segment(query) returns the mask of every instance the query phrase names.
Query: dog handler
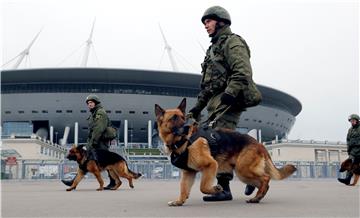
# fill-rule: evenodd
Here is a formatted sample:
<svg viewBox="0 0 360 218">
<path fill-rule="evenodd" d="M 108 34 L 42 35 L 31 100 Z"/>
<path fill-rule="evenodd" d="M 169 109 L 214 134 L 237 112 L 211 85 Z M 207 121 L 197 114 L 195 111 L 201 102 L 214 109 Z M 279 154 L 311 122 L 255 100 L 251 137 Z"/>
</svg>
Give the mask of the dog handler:
<svg viewBox="0 0 360 218">
<path fill-rule="evenodd" d="M 108 140 L 103 137 L 106 127 L 110 126 L 110 121 L 104 109 L 101 104 L 99 97 L 95 95 L 89 95 L 86 99 L 86 103 L 88 107 L 91 114 L 88 118 L 89 124 L 89 131 L 86 148 L 88 152 L 89 158 L 90 159 L 96 160 L 96 155 L 93 151 L 98 149 L 102 149 L 109 150 Z M 109 174 L 110 182 L 104 189 L 108 190 L 116 186 L 115 180 Z M 63 180 L 61 181 L 66 185 L 71 186 L 74 180 L 69 181 Z"/>
<path fill-rule="evenodd" d="M 211 127 L 222 128 L 227 128 L 235 130 L 241 114 L 247 107 L 257 105 L 261 100 L 261 95 L 252 79 L 252 71 L 250 61 L 250 51 L 248 46 L 243 38 L 233 33 L 230 28 L 231 23 L 231 19 L 228 11 L 219 6 L 213 6 L 206 10 L 201 19 L 211 40 L 211 45 L 208 49 L 203 63 L 201 64 L 202 68 L 202 79 L 200 85 L 201 90 L 198 95 L 196 104 L 189 112 L 186 116 L 199 120 L 201 112 L 207 105 L 208 117 L 206 122 L 212 122 Z M 217 176 L 218 184 L 222 186 L 224 191 L 215 195 L 204 196 L 203 201 L 219 201 L 232 200 L 232 196 L 229 185 L 229 181 L 233 179 L 233 172 L 229 169 L 219 169 Z M 250 195 L 256 187 L 247 185 L 245 192 L 246 195 Z"/>
<path fill-rule="evenodd" d="M 360 134 L 359 119 L 360 119 L 359 115 L 355 114 L 351 114 L 348 119 L 348 120 L 351 124 L 351 126 L 348 131 L 347 138 L 347 150 L 349 157 L 349 159 L 351 159 L 353 164 L 359 164 L 360 160 Z M 347 178 L 338 178 L 338 181 L 347 185 L 349 185 L 353 174 L 352 172 L 348 171 L 346 177 Z"/>
</svg>

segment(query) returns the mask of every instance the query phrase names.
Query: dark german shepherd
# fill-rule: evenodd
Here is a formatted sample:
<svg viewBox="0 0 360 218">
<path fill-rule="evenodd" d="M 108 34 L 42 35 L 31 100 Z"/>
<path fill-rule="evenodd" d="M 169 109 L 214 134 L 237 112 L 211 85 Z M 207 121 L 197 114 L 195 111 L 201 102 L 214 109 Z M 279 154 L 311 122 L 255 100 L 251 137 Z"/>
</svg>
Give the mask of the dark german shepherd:
<svg viewBox="0 0 360 218">
<path fill-rule="evenodd" d="M 185 120 L 185 114 L 186 101 L 185 97 L 177 108 L 164 110 L 159 105 L 155 104 L 155 111 L 158 127 L 159 135 L 165 144 L 165 148 L 168 152 L 180 154 L 188 151 L 188 156 L 186 166 L 190 170 L 182 169 L 180 188 L 180 195 L 177 200 L 168 202 L 168 206 L 182 206 L 189 196 L 197 171 L 202 173 L 200 188 L 201 192 L 205 194 L 213 194 L 223 191 L 220 185 L 213 185 L 215 177 L 218 172 L 228 172 L 234 170 L 239 179 L 245 183 L 257 187 L 258 191 L 255 197 L 247 201 L 249 203 L 258 203 L 265 195 L 269 188 L 269 183 L 270 179 L 274 179 L 281 180 L 291 175 L 297 169 L 292 165 L 286 165 L 279 170 L 275 167 L 265 147 L 250 136 L 227 129 L 216 129 L 217 134 L 221 135 L 223 144 L 219 145 L 220 152 L 212 155 L 208 142 L 205 138 L 200 137 L 191 144 L 188 139 L 198 131 L 197 125 L 191 125 L 189 130 L 185 135 L 179 134 L 177 130 L 184 128 Z"/>
<path fill-rule="evenodd" d="M 96 160 L 88 159 L 88 155 L 86 150 L 81 146 L 74 146 L 70 149 L 67 159 L 76 161 L 79 165 L 78 171 L 74 181 L 72 185 L 65 191 L 70 191 L 75 189 L 78 184 L 87 172 L 90 172 L 94 174 L 100 185 L 100 187 L 96 190 L 100 191 L 103 190 L 104 182 L 101 175 L 101 171 L 105 170 L 109 171 L 110 175 L 116 182 L 116 186 L 112 190 L 118 189 L 122 183 L 120 177 L 128 179 L 130 188 L 134 188 L 132 180 L 141 177 L 141 173 L 135 173 L 130 170 L 124 158 L 118 154 L 107 150 L 95 150 Z"/>
</svg>

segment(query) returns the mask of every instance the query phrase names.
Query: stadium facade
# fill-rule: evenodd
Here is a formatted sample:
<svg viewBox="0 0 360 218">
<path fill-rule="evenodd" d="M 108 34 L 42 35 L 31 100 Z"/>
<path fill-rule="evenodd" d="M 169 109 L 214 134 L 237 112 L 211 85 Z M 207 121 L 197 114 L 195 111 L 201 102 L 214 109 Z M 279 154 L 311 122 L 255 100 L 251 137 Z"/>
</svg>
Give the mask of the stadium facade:
<svg viewBox="0 0 360 218">
<path fill-rule="evenodd" d="M 74 140 L 75 123 L 78 123 L 78 142 L 86 142 L 88 127 L 87 119 L 89 115 L 85 102 L 86 96 L 93 93 L 99 96 L 114 126 L 118 127 L 120 143 L 124 140 L 124 125 L 128 131 L 126 136 L 129 143 L 147 143 L 149 136 L 156 138 L 156 132 L 153 127 L 155 118 L 153 105 L 158 104 L 165 108 L 176 107 L 183 97 L 187 98 L 188 108 L 194 105 L 198 93 L 201 75 L 175 72 L 128 69 L 94 68 L 46 68 L 42 69 L 6 70 L 1 72 L 1 124 L 3 137 L 26 135 L 30 133 L 34 133 L 46 138 L 52 138 L 57 143 L 64 135 L 68 135 L 66 142 L 71 144 Z M 238 126 L 238 130 L 245 133 L 253 129 L 261 130 L 262 141 L 284 138 L 290 131 L 296 120 L 296 116 L 300 113 L 302 108 L 301 104 L 297 99 L 286 93 L 266 86 L 258 85 L 264 99 L 259 106 L 249 108 L 242 114 Z"/>
</svg>

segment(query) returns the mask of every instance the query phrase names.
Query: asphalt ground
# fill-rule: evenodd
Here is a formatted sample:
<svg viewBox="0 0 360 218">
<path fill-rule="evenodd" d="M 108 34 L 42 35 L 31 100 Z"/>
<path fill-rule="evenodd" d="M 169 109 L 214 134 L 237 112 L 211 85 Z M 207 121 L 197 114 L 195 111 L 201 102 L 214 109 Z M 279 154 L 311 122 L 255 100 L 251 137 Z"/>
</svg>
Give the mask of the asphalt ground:
<svg viewBox="0 0 360 218">
<path fill-rule="evenodd" d="M 258 204 L 249 204 L 245 201 L 250 198 L 243 194 L 245 185 L 236 179 L 230 182 L 234 199 L 226 202 L 203 202 L 199 186 L 200 181 L 196 180 L 188 200 L 182 207 L 169 207 L 166 202 L 176 199 L 179 193 L 179 180 L 149 180 L 141 179 L 134 182 L 135 189 L 129 189 L 127 181 L 116 191 L 96 191 L 98 184 L 95 180 L 85 179 L 80 183 L 75 191 L 65 192 L 65 186 L 59 181 L 1 181 L 1 217 L 8 217 L 360 217 L 359 207 L 360 185 L 353 187 L 342 185 L 334 179 L 295 180 L 271 181 L 269 191 L 263 200 Z"/>
</svg>

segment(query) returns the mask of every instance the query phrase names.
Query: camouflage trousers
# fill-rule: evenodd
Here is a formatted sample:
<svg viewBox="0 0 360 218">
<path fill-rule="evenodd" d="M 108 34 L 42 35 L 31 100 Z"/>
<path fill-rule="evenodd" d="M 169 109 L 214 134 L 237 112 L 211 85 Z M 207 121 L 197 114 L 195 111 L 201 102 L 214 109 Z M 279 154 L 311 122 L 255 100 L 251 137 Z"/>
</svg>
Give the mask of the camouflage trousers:
<svg viewBox="0 0 360 218">
<path fill-rule="evenodd" d="M 222 93 L 219 94 L 211 98 L 209 102 L 207 107 L 208 113 L 208 117 L 205 123 L 208 122 L 212 121 L 216 118 L 216 121 L 212 127 L 215 128 L 215 127 L 220 128 L 226 128 L 230 129 L 235 130 L 240 118 L 241 112 L 242 114 L 243 109 L 235 106 L 230 106 L 230 108 L 228 108 L 229 106 L 221 104 L 220 98 L 221 98 Z"/>
</svg>

